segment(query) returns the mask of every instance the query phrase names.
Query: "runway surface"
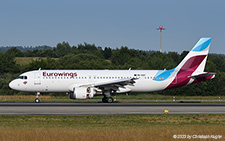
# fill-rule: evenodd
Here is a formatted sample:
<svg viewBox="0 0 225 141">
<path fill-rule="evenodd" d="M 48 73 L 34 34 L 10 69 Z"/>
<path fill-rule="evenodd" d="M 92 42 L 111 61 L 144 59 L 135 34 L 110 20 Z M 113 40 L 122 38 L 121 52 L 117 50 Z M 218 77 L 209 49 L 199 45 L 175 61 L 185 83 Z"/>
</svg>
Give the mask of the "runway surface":
<svg viewBox="0 0 225 141">
<path fill-rule="evenodd" d="M 164 114 L 164 110 L 168 110 L 170 112 L 167 114 L 225 114 L 225 103 L 0 103 L 0 114 L 3 115 L 104 115 L 127 114 Z"/>
</svg>

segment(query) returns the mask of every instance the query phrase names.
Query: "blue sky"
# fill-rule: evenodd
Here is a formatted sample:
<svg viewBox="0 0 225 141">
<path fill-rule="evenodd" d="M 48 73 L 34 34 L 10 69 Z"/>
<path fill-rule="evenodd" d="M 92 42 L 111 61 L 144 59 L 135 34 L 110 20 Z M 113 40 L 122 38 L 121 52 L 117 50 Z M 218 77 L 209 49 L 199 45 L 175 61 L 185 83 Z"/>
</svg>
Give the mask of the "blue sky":
<svg viewBox="0 0 225 141">
<path fill-rule="evenodd" d="M 224 45 L 225 39 L 225 0 L 171 0 L 157 0 L 153 1 L 149 0 L 77 0 L 40 0 L 36 1 L 32 0 L 11 0 L 7 1 L 1 1 L 0 6 L 0 46 L 36 46 L 43 45 L 56 46 L 57 43 L 64 41 L 69 42 L 70 45 L 76 45 L 83 42 L 94 43 L 98 46 L 117 48 L 115 47 L 127 46 L 130 48 L 145 50 L 159 50 L 159 32 L 155 29 L 162 24 L 166 29 L 163 33 L 163 38 L 162 49 L 167 52 L 171 51 L 175 51 L 180 53 L 184 50 L 190 50 L 201 37 L 212 37 L 212 43 L 210 53 L 220 53 L 225 54 L 225 49 Z"/>
</svg>

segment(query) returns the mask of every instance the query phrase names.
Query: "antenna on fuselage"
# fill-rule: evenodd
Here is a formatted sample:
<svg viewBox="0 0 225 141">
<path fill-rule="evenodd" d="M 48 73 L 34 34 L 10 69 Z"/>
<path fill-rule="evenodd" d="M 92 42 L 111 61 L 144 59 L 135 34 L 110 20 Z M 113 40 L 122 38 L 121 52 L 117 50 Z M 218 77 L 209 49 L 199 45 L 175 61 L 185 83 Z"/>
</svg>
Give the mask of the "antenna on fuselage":
<svg viewBox="0 0 225 141">
<path fill-rule="evenodd" d="M 41 69 L 42 68 L 39 68 L 39 72 Z"/>
</svg>

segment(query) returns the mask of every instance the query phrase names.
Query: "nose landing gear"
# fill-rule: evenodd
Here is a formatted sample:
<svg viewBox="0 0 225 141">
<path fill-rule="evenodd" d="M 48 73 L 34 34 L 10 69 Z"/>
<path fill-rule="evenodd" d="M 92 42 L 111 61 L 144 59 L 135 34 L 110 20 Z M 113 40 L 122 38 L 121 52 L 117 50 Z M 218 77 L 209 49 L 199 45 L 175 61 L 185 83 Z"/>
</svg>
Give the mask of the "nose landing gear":
<svg viewBox="0 0 225 141">
<path fill-rule="evenodd" d="M 39 103 L 40 101 L 40 99 L 36 98 L 35 101 L 35 103 Z"/>
<path fill-rule="evenodd" d="M 36 95 L 35 103 L 39 103 L 40 101 L 39 96 L 40 98 L 40 92 L 37 92 Z"/>
</svg>

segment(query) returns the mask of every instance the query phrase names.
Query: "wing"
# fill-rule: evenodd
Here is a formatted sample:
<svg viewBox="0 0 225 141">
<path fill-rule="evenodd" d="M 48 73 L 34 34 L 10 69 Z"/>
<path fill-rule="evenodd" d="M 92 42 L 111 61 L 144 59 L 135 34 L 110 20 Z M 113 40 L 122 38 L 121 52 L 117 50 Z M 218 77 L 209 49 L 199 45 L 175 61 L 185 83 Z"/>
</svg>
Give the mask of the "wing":
<svg viewBox="0 0 225 141">
<path fill-rule="evenodd" d="M 93 85 L 96 87 L 109 86 L 119 86 L 132 85 L 136 82 L 134 80 L 137 78 L 126 78 L 128 79 L 123 79 L 111 81 L 101 83 L 97 83 Z"/>
<path fill-rule="evenodd" d="M 127 79 L 122 79 L 110 81 L 98 83 L 93 84 L 89 85 L 82 85 L 85 86 L 90 86 L 101 89 L 102 90 L 113 90 L 115 92 L 128 92 L 131 90 L 127 88 L 124 87 L 128 85 L 133 86 L 133 84 L 136 82 L 134 81 L 138 78 L 125 78 Z M 121 90 L 122 88 L 123 90 L 123 91 Z"/>
</svg>

